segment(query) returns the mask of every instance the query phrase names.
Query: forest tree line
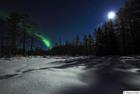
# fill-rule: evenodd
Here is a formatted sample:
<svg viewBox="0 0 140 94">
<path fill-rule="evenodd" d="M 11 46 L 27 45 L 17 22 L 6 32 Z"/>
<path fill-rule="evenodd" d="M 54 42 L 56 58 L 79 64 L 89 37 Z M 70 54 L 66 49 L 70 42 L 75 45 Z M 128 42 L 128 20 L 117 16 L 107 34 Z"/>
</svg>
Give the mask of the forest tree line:
<svg viewBox="0 0 140 94">
<path fill-rule="evenodd" d="M 26 14 L 21 13 L 17 12 L 12 12 L 7 15 L 4 15 L 4 17 L 0 19 L 0 57 L 9 57 L 19 55 L 25 56 L 34 55 L 44 55 L 45 53 L 45 52 L 42 48 L 36 47 L 35 48 L 35 43 L 37 40 L 37 39 L 34 34 L 35 30 L 36 32 L 37 25 L 33 23 L 30 19 L 30 17 Z"/>
<path fill-rule="evenodd" d="M 92 34 L 86 35 L 84 37 L 81 42 L 80 40 L 81 40 L 78 36 L 70 42 L 66 42 L 62 44 L 63 43 L 58 42 L 52 49 L 48 51 L 48 54 L 55 55 L 135 55 L 140 54 L 140 4 L 139 0 L 127 0 L 123 6 L 121 7 L 117 13 L 117 16 L 115 20 L 109 20 L 102 25 L 96 28 L 94 32 L 96 32 L 96 38 L 94 38 Z"/>
<path fill-rule="evenodd" d="M 63 44 L 61 40 L 53 46 L 53 48 L 47 50 L 47 51 L 39 47 L 37 47 L 36 43 L 37 39 L 34 34 L 31 34 L 36 31 L 37 25 L 33 23 L 28 15 L 15 12 L 10 13 L 4 18 L 6 19 L 0 19 L 0 57 L 9 56 L 7 57 L 19 55 L 25 56 L 34 55 L 74 55 L 72 56 L 79 55 L 135 55 L 140 54 L 140 4 L 139 0 L 127 0 L 125 4 L 121 7 L 117 13 L 116 19 L 114 20 L 109 20 L 102 25 L 96 28 L 93 32 L 97 33 L 96 34 L 96 38 L 94 34 L 90 34 L 83 36 L 83 39 L 81 39 L 81 36 L 77 35 L 72 41 L 68 41 L 64 43 Z"/>
</svg>

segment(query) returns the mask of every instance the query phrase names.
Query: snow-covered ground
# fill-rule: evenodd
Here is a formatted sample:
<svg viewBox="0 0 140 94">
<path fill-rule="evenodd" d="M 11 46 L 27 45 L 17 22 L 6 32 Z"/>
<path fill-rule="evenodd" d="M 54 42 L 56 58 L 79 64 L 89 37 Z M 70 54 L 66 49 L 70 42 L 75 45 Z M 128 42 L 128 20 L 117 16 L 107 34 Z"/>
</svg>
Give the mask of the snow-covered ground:
<svg viewBox="0 0 140 94">
<path fill-rule="evenodd" d="M 117 57 L 70 57 L 66 56 L 60 57 L 57 56 L 53 57 L 48 56 L 46 57 L 16 57 L 7 59 L 3 58 L 0 59 L 0 94 L 118 94 L 122 92 L 124 90 L 140 90 L 140 58 L 139 56 L 127 57 L 129 56 Z"/>
</svg>

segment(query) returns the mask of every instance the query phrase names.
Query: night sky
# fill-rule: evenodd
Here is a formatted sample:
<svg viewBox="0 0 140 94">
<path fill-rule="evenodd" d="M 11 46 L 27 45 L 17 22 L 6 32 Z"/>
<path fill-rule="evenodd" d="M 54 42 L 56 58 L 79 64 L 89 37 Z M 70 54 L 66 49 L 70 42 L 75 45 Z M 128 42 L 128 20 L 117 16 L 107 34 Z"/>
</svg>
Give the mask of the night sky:
<svg viewBox="0 0 140 94">
<path fill-rule="evenodd" d="M 17 11 L 29 14 L 30 15 L 33 22 L 37 23 L 40 29 L 39 33 L 40 32 L 41 32 L 48 36 L 54 44 L 60 37 L 61 37 L 63 41 L 70 40 L 75 36 L 78 34 L 83 36 L 85 34 L 93 33 L 94 29 L 99 25 L 103 23 L 107 20 L 107 13 L 110 11 L 117 11 L 123 4 L 125 0 L 2 0 L 0 2 L 0 11 L 8 11 L 6 12 L 13 11 Z"/>
</svg>

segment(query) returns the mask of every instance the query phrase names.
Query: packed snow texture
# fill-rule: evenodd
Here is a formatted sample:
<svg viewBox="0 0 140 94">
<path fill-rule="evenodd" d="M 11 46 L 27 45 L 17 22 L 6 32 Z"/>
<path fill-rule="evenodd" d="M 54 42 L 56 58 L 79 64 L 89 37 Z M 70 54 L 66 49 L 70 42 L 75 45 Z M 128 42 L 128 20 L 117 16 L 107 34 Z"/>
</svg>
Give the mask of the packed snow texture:
<svg viewBox="0 0 140 94">
<path fill-rule="evenodd" d="M 49 56 L 45 57 L 17 57 L 11 58 L 5 59 L 7 58 L 1 58 L 0 61 L 0 94 L 94 94 L 92 93 L 101 94 L 117 94 L 122 91 L 126 89 L 126 90 L 132 88 L 130 89 L 140 90 L 140 58 L 139 56 L 127 57 L 129 56 L 117 57 L 70 57 L 66 56 L 56 57 Z"/>
</svg>

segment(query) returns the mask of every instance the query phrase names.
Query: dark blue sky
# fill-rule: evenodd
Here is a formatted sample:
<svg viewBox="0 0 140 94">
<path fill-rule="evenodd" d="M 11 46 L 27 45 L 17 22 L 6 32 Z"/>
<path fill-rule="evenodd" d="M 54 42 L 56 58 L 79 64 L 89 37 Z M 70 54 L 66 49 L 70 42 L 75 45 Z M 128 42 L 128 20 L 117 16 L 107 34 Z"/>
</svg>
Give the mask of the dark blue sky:
<svg viewBox="0 0 140 94">
<path fill-rule="evenodd" d="M 39 25 L 40 31 L 47 35 L 51 40 L 53 43 L 57 41 L 60 36 L 63 40 L 70 40 L 75 36 L 78 34 L 82 35 L 90 33 L 93 33 L 95 27 L 96 27 L 100 24 L 104 23 L 107 19 L 106 16 L 109 11 L 114 10 L 112 11 L 117 11 L 119 7 L 121 7 L 125 0 L 4 0 L 0 2 L 0 11 L 18 11 L 22 12 L 27 13 L 31 16 L 32 20 Z"/>
</svg>

